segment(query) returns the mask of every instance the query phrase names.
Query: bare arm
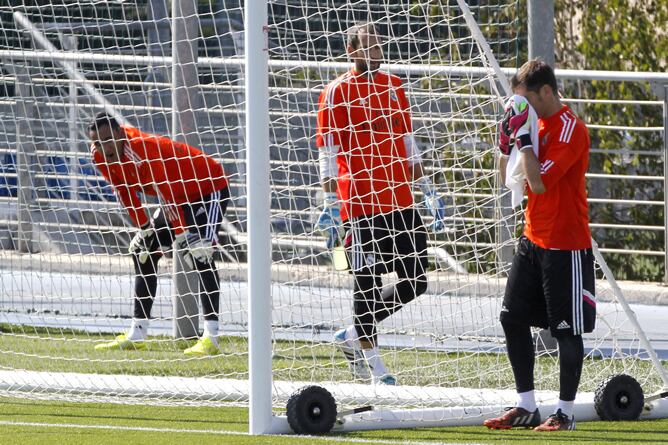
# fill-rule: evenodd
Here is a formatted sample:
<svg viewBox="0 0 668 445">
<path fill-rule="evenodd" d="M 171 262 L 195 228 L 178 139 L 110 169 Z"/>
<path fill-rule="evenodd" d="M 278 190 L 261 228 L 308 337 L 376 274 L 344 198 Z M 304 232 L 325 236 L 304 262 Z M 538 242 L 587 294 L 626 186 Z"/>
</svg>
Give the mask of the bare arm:
<svg viewBox="0 0 668 445">
<path fill-rule="evenodd" d="M 508 156 L 503 156 L 503 155 L 499 157 L 499 171 L 501 179 L 501 186 L 505 185 L 506 175 L 506 171 L 508 160 Z"/>
<path fill-rule="evenodd" d="M 534 194 L 540 194 L 545 193 L 546 189 L 542 180 L 540 163 L 536 156 L 531 148 L 521 151 L 521 163 L 528 183 L 531 190 Z"/>
<path fill-rule="evenodd" d="M 337 180 L 333 178 L 323 178 L 321 183 L 322 185 L 323 191 L 326 193 L 336 193 L 337 191 Z"/>
<path fill-rule="evenodd" d="M 415 163 L 410 165 L 411 172 L 412 176 L 412 180 L 415 181 L 419 179 L 424 176 L 424 173 L 421 162 L 417 162 Z"/>
</svg>

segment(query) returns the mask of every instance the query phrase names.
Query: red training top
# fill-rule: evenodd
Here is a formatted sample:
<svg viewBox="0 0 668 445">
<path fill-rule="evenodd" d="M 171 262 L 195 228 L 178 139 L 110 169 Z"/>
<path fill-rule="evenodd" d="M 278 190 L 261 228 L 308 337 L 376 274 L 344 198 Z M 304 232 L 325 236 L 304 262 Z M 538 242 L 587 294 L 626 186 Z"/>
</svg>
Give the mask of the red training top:
<svg viewBox="0 0 668 445">
<path fill-rule="evenodd" d="M 316 144 L 319 148 L 326 147 L 337 154 L 338 177 L 337 192 L 342 203 L 341 214 L 343 220 L 360 216 L 386 213 L 409 207 L 414 203 L 410 183 L 412 177 L 407 159 L 404 137 L 412 133 L 409 107 L 405 92 L 398 77 L 378 70 L 371 79 L 366 75 L 357 75 L 353 69 L 331 82 L 320 95 L 317 122 Z"/>
<path fill-rule="evenodd" d="M 99 171 L 113 185 L 120 200 L 137 226 L 142 227 L 148 223 L 149 219 L 137 194 L 142 193 L 158 197 L 168 219 L 173 225 L 177 233 L 182 232 L 185 225 L 183 214 L 177 207 L 181 204 L 195 201 L 213 192 L 227 187 L 227 181 L 222 166 L 212 158 L 201 151 L 184 143 L 174 141 L 168 138 L 142 132 L 136 128 L 123 126 L 126 137 L 123 154 L 120 160 L 109 163 L 105 161 L 103 154 L 93 146 L 92 151 L 93 159 Z"/>
<path fill-rule="evenodd" d="M 579 250 L 591 247 L 585 175 L 588 168 L 590 143 L 589 134 L 585 124 L 565 104 L 561 110 L 548 118 L 539 120 L 539 161 L 541 165 L 541 177 L 546 189 L 545 193 L 538 195 L 534 194 L 528 188 L 528 202 L 526 212 L 525 236 L 537 245 L 546 249 Z"/>
</svg>

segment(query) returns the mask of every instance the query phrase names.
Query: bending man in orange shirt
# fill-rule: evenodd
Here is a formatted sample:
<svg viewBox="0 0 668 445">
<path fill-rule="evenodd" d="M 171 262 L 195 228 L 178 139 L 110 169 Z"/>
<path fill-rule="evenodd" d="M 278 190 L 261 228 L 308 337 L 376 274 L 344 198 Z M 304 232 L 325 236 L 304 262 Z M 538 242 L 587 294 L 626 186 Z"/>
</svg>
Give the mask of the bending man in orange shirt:
<svg viewBox="0 0 668 445">
<path fill-rule="evenodd" d="M 96 345 L 95 350 L 126 349 L 143 349 L 157 286 L 157 266 L 162 254 L 161 247 L 170 248 L 174 245 L 183 251 L 183 258 L 199 275 L 201 300 L 205 327 L 203 336 L 196 345 L 183 351 L 187 355 L 210 355 L 218 353 L 219 279 L 214 261 L 214 254 L 218 231 L 229 200 L 228 183 L 221 165 L 198 149 L 167 138 L 145 133 L 133 127 L 119 125 L 116 119 L 105 112 L 100 112 L 89 127 L 93 159 L 101 174 L 112 184 L 119 199 L 139 229 L 129 244 L 129 252 L 133 257 L 135 272 L 133 319 L 128 333 L 120 335 L 112 342 Z M 137 195 L 140 193 L 158 197 L 161 205 L 150 219 Z"/>
<path fill-rule="evenodd" d="M 523 112 L 513 117 L 508 111 L 503 121 L 500 148 L 503 155 L 508 155 L 512 149 L 520 150 L 520 161 L 528 184 L 524 234 L 519 241 L 507 282 L 500 319 L 505 334 L 508 356 L 515 378 L 519 402 L 501 416 L 484 422 L 485 426 L 495 429 L 508 429 L 516 427 L 533 427 L 537 431 L 571 430 L 575 428 L 573 410 L 584 358 L 582 334 L 594 331 L 596 309 L 593 254 L 590 234 L 585 177 L 589 160 L 589 135 L 585 124 L 559 98 L 556 78 L 551 67 L 539 60 L 531 60 L 522 66 L 512 81 L 514 92 L 524 97 L 535 110 L 538 117 L 538 158 L 534 153 L 527 126 L 528 106 L 520 107 Z M 531 326 L 549 329 L 558 342 L 560 367 L 560 394 L 556 410 L 542 424 L 534 395 L 534 373 L 535 351 L 530 330 Z M 507 158 L 502 157 L 500 165 L 503 177 Z M 507 141 L 516 135 L 514 148 Z"/>
<path fill-rule="evenodd" d="M 444 229 L 445 206 L 428 179 L 423 174 L 420 155 L 413 135 L 408 102 L 399 77 L 379 70 L 383 55 L 381 43 L 372 23 L 352 27 L 348 32 L 347 51 L 354 64 L 353 68 L 330 83 L 320 95 L 316 143 L 319 149 L 320 173 L 325 196 L 324 208 L 316 226 L 327 234 L 328 247 L 333 247 L 339 238 L 344 221 L 351 231 L 345 242 L 354 279 L 354 324 L 335 333 L 335 341 L 349 362 L 350 369 L 355 378 L 391 385 L 396 384 L 396 378 L 386 369 L 377 347 L 377 324 L 427 290 L 427 235 L 422 219 L 415 208 L 412 193 L 413 180 L 420 186 L 434 219 L 434 230 Z M 400 281 L 383 289 L 381 274 L 395 271 Z"/>
</svg>

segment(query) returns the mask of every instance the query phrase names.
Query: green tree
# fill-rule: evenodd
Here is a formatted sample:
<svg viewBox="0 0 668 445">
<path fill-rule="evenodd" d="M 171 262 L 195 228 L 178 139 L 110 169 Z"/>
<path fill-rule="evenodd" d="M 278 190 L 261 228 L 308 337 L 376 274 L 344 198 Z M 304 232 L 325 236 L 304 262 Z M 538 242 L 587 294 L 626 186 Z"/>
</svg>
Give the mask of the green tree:
<svg viewBox="0 0 668 445">
<path fill-rule="evenodd" d="M 668 56 L 668 1 L 662 0 L 629 1 L 625 0 L 569 1 L 555 1 L 556 56 L 558 68 L 598 70 L 666 72 Z M 594 81 L 567 83 L 564 87 L 564 96 L 573 98 L 614 100 L 616 102 L 579 105 L 578 112 L 587 123 L 634 127 L 662 127 L 662 108 L 621 102 L 627 100 L 658 100 L 650 83 L 628 82 Z M 663 176 L 663 164 L 661 156 L 663 144 L 662 134 L 657 132 L 622 131 L 590 129 L 592 148 L 605 150 L 604 154 L 592 154 L 589 172 Z M 590 211 L 592 222 L 605 223 L 663 226 L 663 210 L 662 206 L 593 204 Z M 659 181 L 605 180 L 590 180 L 590 197 L 663 201 L 663 183 Z M 659 251 L 663 249 L 664 233 L 656 230 L 596 229 L 592 233 L 600 247 Z M 663 273 L 663 257 L 619 254 L 606 254 L 606 260 L 617 277 L 622 279 L 661 281 Z M 634 154 L 637 150 L 656 151 L 656 155 Z"/>
</svg>

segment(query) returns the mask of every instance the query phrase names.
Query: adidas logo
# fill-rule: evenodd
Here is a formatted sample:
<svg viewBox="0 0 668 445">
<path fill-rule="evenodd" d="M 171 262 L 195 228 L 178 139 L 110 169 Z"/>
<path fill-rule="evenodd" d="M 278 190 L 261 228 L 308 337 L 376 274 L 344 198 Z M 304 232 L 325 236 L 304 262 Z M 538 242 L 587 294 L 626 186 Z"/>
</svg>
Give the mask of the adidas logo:
<svg viewBox="0 0 668 445">
<path fill-rule="evenodd" d="M 557 329 L 561 330 L 562 329 L 570 329 L 571 326 L 564 320 L 557 326 Z"/>
<path fill-rule="evenodd" d="M 199 216 L 201 214 L 205 212 L 205 211 L 204 207 L 202 207 L 197 211 L 195 216 Z"/>
</svg>

